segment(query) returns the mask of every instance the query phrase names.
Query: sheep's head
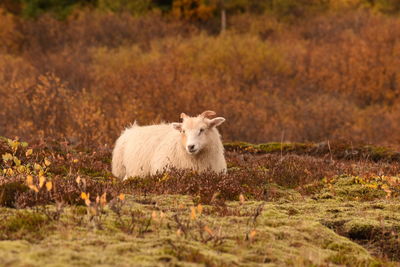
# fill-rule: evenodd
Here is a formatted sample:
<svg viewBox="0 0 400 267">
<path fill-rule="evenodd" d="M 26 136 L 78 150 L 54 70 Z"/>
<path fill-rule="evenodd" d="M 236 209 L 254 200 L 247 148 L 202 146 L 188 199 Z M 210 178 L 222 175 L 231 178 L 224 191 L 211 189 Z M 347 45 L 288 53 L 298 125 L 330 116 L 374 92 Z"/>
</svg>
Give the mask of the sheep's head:
<svg viewBox="0 0 400 267">
<path fill-rule="evenodd" d="M 195 155 L 201 152 L 205 148 L 209 145 L 212 138 L 217 138 L 212 135 L 218 135 L 217 131 L 214 128 L 222 124 L 226 120 L 222 117 L 212 118 L 209 118 L 217 114 L 213 111 L 204 111 L 203 113 L 195 117 L 191 117 L 183 113 L 181 115 L 182 123 L 174 123 L 172 124 L 175 129 L 181 132 L 182 139 L 182 143 L 185 148 L 186 152 L 191 155 Z M 216 137 L 219 138 L 219 136 Z"/>
</svg>

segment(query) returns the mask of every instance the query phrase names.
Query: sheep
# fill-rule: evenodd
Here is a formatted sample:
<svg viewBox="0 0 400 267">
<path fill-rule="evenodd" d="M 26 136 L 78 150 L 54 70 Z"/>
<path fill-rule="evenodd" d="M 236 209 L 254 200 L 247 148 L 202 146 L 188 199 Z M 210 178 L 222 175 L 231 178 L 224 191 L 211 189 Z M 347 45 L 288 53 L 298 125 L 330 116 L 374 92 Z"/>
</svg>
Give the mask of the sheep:
<svg viewBox="0 0 400 267">
<path fill-rule="evenodd" d="M 182 112 L 181 116 L 182 122 L 166 123 L 155 125 L 143 126 L 139 126 L 135 123 L 124 131 L 116 142 L 112 157 L 112 171 L 113 175 L 125 180 L 130 177 L 143 177 L 156 174 L 167 170 L 172 167 L 178 169 L 190 169 L 198 172 L 211 171 L 218 173 L 226 173 L 227 167 L 224 155 L 224 148 L 221 141 L 221 137 L 216 127 L 222 124 L 226 120 L 223 117 L 209 118 L 217 114 L 213 111 L 206 111 L 195 117 L 191 117 Z"/>
</svg>

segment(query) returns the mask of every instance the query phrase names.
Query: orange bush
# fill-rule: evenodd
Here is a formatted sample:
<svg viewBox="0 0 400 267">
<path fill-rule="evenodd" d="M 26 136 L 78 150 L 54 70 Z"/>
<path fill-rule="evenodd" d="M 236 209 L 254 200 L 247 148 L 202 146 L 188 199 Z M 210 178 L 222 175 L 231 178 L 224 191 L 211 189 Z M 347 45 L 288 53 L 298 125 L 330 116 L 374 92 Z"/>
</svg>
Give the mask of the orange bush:
<svg viewBox="0 0 400 267">
<path fill-rule="evenodd" d="M 177 120 L 181 111 L 194 114 L 207 109 L 213 109 L 229 120 L 221 129 L 225 140 L 242 140 L 254 142 L 274 141 L 319 141 L 334 139 L 396 145 L 400 140 L 399 71 L 398 56 L 400 52 L 400 20 L 366 11 L 334 12 L 296 24 L 287 24 L 272 17 L 241 15 L 230 17 L 228 32 L 217 36 L 206 33 L 191 25 L 164 18 L 156 13 L 137 18 L 127 14 L 101 13 L 97 11 L 78 11 L 62 22 L 45 15 L 35 20 L 13 20 L 7 24 L 14 30 L 0 36 L 12 41 L 13 50 L 0 50 L 0 99 L 2 106 L 0 110 L 0 135 L 19 136 L 29 139 L 46 136 L 51 136 L 85 144 L 112 144 L 123 128 L 136 120 L 140 124 Z"/>
<path fill-rule="evenodd" d="M 0 51 L 15 52 L 18 48 L 18 43 L 19 39 L 21 36 L 19 34 L 15 32 L 17 26 L 16 23 L 16 19 L 12 14 L 8 13 L 5 11 L 0 7 Z"/>
</svg>

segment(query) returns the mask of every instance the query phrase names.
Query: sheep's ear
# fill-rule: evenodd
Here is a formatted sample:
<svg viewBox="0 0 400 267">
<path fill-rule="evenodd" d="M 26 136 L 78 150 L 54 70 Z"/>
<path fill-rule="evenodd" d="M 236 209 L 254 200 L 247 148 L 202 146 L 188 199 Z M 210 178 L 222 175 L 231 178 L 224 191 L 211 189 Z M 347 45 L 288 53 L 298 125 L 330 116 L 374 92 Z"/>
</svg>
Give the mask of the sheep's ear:
<svg viewBox="0 0 400 267">
<path fill-rule="evenodd" d="M 181 119 L 184 119 L 188 117 L 185 113 L 181 113 L 180 116 Z"/>
<path fill-rule="evenodd" d="M 224 122 L 225 122 L 225 118 L 221 117 L 219 117 L 209 120 L 209 123 L 208 124 L 210 128 L 219 126 L 220 125 Z"/>
<path fill-rule="evenodd" d="M 215 112 L 210 110 L 207 110 L 205 111 L 199 115 L 205 118 L 208 118 L 216 115 L 216 114 Z"/>
<path fill-rule="evenodd" d="M 173 128 L 179 131 L 183 130 L 182 129 L 182 123 L 172 123 Z"/>
</svg>

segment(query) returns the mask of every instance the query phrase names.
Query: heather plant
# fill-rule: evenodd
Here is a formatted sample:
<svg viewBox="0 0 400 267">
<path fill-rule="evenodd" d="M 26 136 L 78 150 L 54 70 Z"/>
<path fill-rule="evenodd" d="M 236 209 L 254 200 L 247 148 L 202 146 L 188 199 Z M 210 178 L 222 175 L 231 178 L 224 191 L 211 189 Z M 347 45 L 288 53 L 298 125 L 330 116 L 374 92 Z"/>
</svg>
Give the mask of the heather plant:
<svg viewBox="0 0 400 267">
<path fill-rule="evenodd" d="M 223 203 L 230 200 L 238 200 L 242 194 L 247 198 L 262 200 L 271 200 L 287 196 L 280 193 L 280 187 L 291 188 L 304 195 L 315 194 L 324 188 L 324 181 L 335 184 L 336 176 L 347 175 L 346 181 L 358 188 L 368 188 L 382 197 L 396 197 L 399 189 L 398 182 L 399 158 L 387 151 L 381 149 L 377 157 L 374 150 L 363 151 L 356 147 L 350 148 L 345 145 L 341 147 L 337 144 L 333 144 L 324 150 L 321 146 L 299 145 L 281 149 L 275 144 L 263 144 L 258 147 L 241 151 L 243 145 L 239 144 L 237 152 L 227 152 L 228 174 L 224 175 L 212 173 L 198 174 L 190 171 L 174 170 L 151 177 L 130 179 L 126 181 L 120 181 L 112 177 L 109 171 L 110 165 L 111 150 L 104 147 L 92 152 L 79 150 L 79 146 L 72 146 L 65 143 L 61 145 L 51 141 L 44 142 L 30 146 L 25 142 L 4 138 L 0 151 L 2 155 L 1 200 L 2 205 L 13 207 L 17 206 L 22 207 L 58 203 L 77 204 L 94 203 L 95 207 L 102 207 L 96 197 L 109 201 L 122 193 L 132 193 L 141 195 L 156 194 L 187 194 L 195 196 L 199 203 Z M 262 149 L 275 154 L 265 155 Z M 233 143 L 226 147 L 231 151 Z M 308 156 L 307 153 L 320 158 Z M 250 152 L 256 155 L 245 154 Z"/>
</svg>

